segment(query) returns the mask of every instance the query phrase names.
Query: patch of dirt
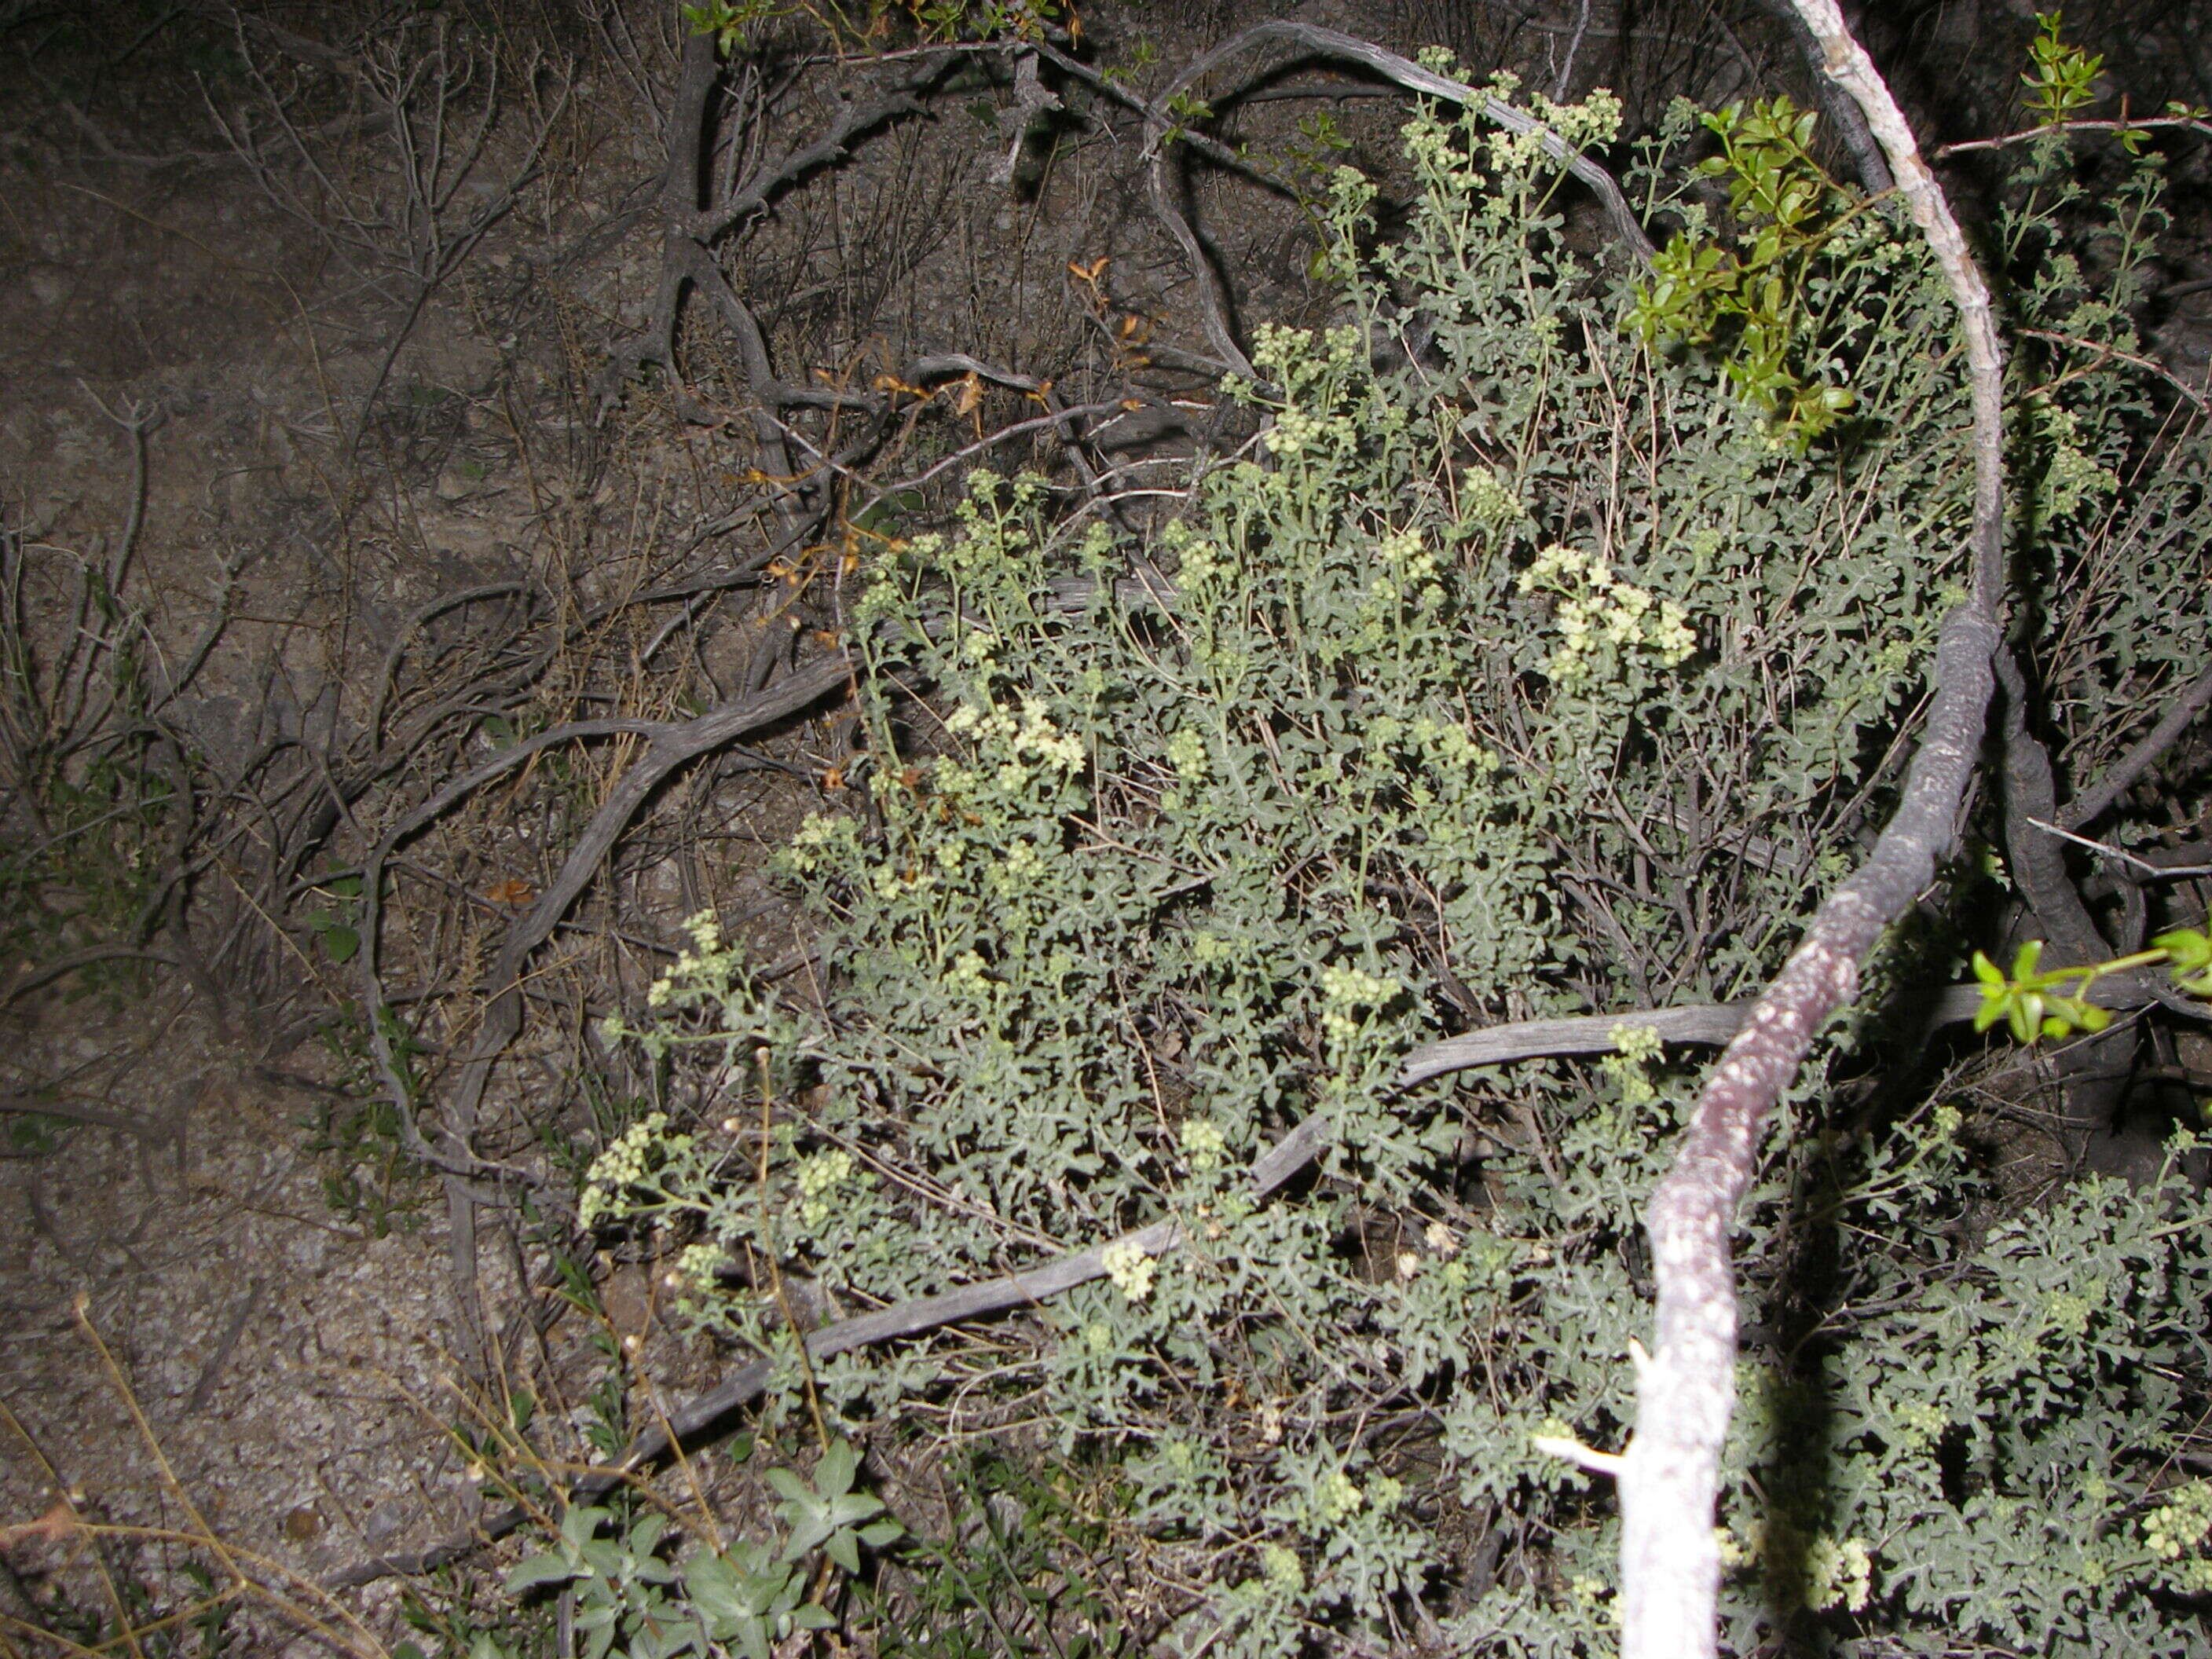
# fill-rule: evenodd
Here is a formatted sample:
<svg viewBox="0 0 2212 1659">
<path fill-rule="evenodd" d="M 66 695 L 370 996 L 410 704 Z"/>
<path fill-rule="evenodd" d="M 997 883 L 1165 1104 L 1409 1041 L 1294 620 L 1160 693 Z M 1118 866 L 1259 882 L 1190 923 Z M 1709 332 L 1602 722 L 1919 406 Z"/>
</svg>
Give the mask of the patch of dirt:
<svg viewBox="0 0 2212 1659">
<path fill-rule="evenodd" d="M 442 1425 L 467 1417 L 455 1383 L 440 1229 L 406 1212 L 383 1234 L 335 1218 L 324 1188 L 325 1167 L 307 1150 L 319 1091 L 273 1078 L 237 1046 L 221 1043 L 185 1008 L 127 1043 L 83 1006 L 41 1023 L 42 1073 L 70 1080 L 39 1103 L 51 1110 L 0 1168 L 0 1396 L 8 1403 L 9 1450 L 0 1461 L 0 1510 L 12 1518 L 41 1515 L 64 1492 L 88 1520 L 161 1533 L 116 1540 L 106 1553 L 122 1571 L 158 1578 L 207 1534 L 312 1579 L 361 1557 L 422 1547 L 476 1517 L 479 1497 Z M 77 1553 L 58 1546 L 13 1559 L 22 1584 L 44 1601 L 46 1575 Z"/>
</svg>

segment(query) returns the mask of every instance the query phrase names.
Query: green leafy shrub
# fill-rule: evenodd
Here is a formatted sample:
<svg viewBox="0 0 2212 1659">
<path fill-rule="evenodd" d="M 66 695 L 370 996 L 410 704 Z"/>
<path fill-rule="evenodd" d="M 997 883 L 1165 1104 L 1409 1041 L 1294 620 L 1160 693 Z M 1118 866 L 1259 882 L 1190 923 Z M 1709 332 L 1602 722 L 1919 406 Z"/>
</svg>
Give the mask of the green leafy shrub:
<svg viewBox="0 0 2212 1659">
<path fill-rule="evenodd" d="M 1853 407 L 1854 394 L 1838 378 L 1844 368 L 1832 319 L 1818 315 L 1806 302 L 1814 274 L 1831 258 L 1830 239 L 1847 232 L 1850 199 L 1820 168 L 1808 149 L 1818 118 L 1783 96 L 1704 117 L 1723 149 L 1699 166 L 1701 174 L 1729 179 L 1730 208 L 1742 223 L 1737 248 L 1730 250 L 1687 232 L 1678 233 L 1655 258 L 1653 278 L 1628 318 L 1630 326 L 1649 343 L 1710 344 L 1726 333 L 1725 374 L 1740 393 L 1773 419 L 1777 431 L 1802 450 L 1829 431 Z M 1851 238 L 1863 251 L 1880 245 L 1887 228 L 1876 222 Z"/>
<path fill-rule="evenodd" d="M 702 1044 L 775 1103 L 715 1127 L 647 1121 L 594 1167 L 586 1216 L 666 1223 L 692 1240 L 675 1267 L 700 1328 L 781 1358 L 784 1408 L 805 1385 L 784 1297 L 727 1285 L 727 1263 L 787 1262 L 846 1311 L 945 1289 L 1172 1215 L 1188 1242 L 1169 1258 L 1120 1249 L 1107 1278 L 1035 1310 L 1026 1358 L 943 1336 L 817 1365 L 824 1411 L 932 1432 L 904 1404 L 950 1392 L 1108 1470 L 1117 1500 L 1098 1516 L 1187 1591 L 1162 1618 L 1192 1650 L 1279 1656 L 1329 1630 L 1381 1649 L 1436 1621 L 1464 1653 L 1610 1652 L 1611 1496 L 1531 1437 L 1617 1444 L 1631 1412 L 1625 1346 L 1646 1323 L 1640 1213 L 1694 1091 L 1649 1044 L 1600 1066 L 1526 1066 L 1504 1084 L 1395 1088 L 1400 1057 L 1434 1035 L 1509 1018 L 1730 998 L 1763 980 L 1887 803 L 1900 720 L 1958 576 L 1971 471 L 1948 301 L 1887 206 L 1857 203 L 1808 247 L 1794 277 L 1832 358 L 1793 370 L 1850 390 L 1850 421 L 1778 435 L 1773 409 L 1703 355 L 1657 356 L 1628 328 L 1637 274 L 1571 252 L 1552 166 L 1533 145 L 1424 111 L 1405 131 L 1416 189 L 1401 240 L 1357 257 L 1372 185 L 1339 169 L 1328 210 L 1350 322 L 1322 335 L 1260 329 L 1253 359 L 1277 389 L 1258 453 L 1212 468 L 1149 548 L 1056 516 L 1042 480 L 976 476 L 956 527 L 902 544 L 856 607 L 868 750 L 860 810 L 811 819 L 781 860 L 823 926 L 822 995 L 772 996 L 705 916 L 638 1036 L 661 1058 Z M 1825 1122 L 1810 1073 L 1749 1212 L 1740 1265 L 1782 1347 L 1750 1362 L 1726 1510 L 1741 1567 L 1729 1604 L 1740 1648 L 1877 1631 L 2136 1652 L 2203 1639 L 2191 1617 L 2166 1626 L 2204 1558 L 2191 1488 L 2160 1497 L 2205 1382 L 2202 1201 L 2176 1184 L 2136 1194 L 2094 1185 L 1984 1236 L 1979 1188 L 1947 1113 L 1871 1127 Z M 2202 525 L 2203 502 L 2113 358 L 2036 391 L 2045 506 L 2025 554 L 2052 568 L 2081 550 L 2158 587 L 2174 542 L 2084 526 L 2112 477 L 2182 477 L 2139 521 Z M 2050 609 L 2058 635 L 2094 613 L 2112 632 L 2060 643 L 2105 690 L 2148 685 L 2179 659 L 2155 617 L 2108 592 Z M 2117 331 L 2131 276 L 2087 295 L 2052 222 L 2014 226 L 2023 316 Z M 1310 1188 L 1258 1206 L 1240 1172 L 1287 1125 L 1320 1109 L 1333 1140 Z M 1634 181 L 1657 211 L 1673 210 L 1693 113 L 1678 110 Z"/>
</svg>

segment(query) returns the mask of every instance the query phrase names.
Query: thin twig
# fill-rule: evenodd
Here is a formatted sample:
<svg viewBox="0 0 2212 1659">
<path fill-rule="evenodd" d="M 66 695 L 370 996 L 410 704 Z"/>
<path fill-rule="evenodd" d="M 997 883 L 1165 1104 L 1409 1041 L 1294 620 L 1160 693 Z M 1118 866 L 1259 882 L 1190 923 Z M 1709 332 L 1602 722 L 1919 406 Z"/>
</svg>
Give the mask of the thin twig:
<svg viewBox="0 0 2212 1659">
<path fill-rule="evenodd" d="M 2212 124 L 2191 115 L 2125 120 L 2066 120 L 2041 125 L 1996 137 L 1954 143 L 1939 147 L 1935 154 L 1937 160 L 1946 160 L 1961 154 L 1993 150 L 2033 141 L 2057 133 L 2078 132 L 2128 133 L 2161 131 L 2189 131 L 2212 137 Z"/>
<path fill-rule="evenodd" d="M 2035 828 L 2111 859 L 2132 866 L 2155 878 L 2182 878 L 2212 874 L 2212 865 L 2165 866 L 2138 857 L 2113 844 L 2085 837 L 2039 818 L 2029 817 L 2025 821 Z"/>
</svg>

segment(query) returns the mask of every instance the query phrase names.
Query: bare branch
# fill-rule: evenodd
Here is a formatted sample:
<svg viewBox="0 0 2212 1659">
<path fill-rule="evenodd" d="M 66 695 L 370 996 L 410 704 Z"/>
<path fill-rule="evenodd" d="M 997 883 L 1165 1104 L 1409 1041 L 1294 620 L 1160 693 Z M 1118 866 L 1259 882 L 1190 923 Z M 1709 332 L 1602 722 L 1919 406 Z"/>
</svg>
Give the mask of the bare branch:
<svg viewBox="0 0 2212 1659">
<path fill-rule="evenodd" d="M 890 94 L 865 103 L 842 103 L 828 131 L 808 144 L 764 162 L 726 200 L 692 212 L 679 222 L 682 232 L 702 244 L 709 243 L 750 216 L 765 210 L 779 193 L 810 173 L 843 160 L 854 142 L 872 130 L 902 117 L 920 113 L 924 109 L 919 95 L 944 70 L 943 59 L 931 61 L 900 82 Z"/>
<path fill-rule="evenodd" d="M 2080 131 L 2124 134 L 2170 130 L 2212 136 L 2212 123 L 2195 116 L 2162 116 L 2137 119 L 2071 119 L 2025 130 L 1993 138 L 1959 142 L 1942 146 L 1936 153 L 1938 160 L 1947 160 L 1958 154 L 1992 150 L 2033 141 L 2056 132 Z"/>
<path fill-rule="evenodd" d="M 625 771 L 566 857 L 557 875 L 532 906 L 511 925 L 487 979 L 493 997 L 448 1106 L 448 1132 L 466 1145 L 494 1063 L 520 1031 L 522 1019 L 521 972 L 524 961 L 551 933 L 596 873 L 601 860 L 659 785 L 678 768 L 754 730 L 789 717 L 851 681 L 852 660 L 841 652 L 791 676 L 769 691 L 732 700 L 689 721 L 657 723 L 644 754 Z M 392 845 L 388 836 L 364 880 L 364 893 L 374 893 Z M 364 925 L 362 957 L 370 963 L 372 929 Z"/>
<path fill-rule="evenodd" d="M 1539 137 L 1546 151 L 1598 197 L 1614 234 L 1641 263 L 1649 264 L 1655 250 L 1617 183 L 1605 168 L 1575 149 L 1548 126 L 1499 98 L 1428 70 L 1397 54 L 1341 32 L 1302 22 L 1278 21 L 1255 25 L 1194 60 L 1164 92 L 1147 114 L 1152 143 L 1157 147 L 1169 128 L 1165 109 L 1170 100 L 1231 57 L 1270 40 L 1287 41 L 1318 53 L 1357 62 L 1409 90 L 1460 106 L 1475 107 L 1487 118 L 1518 135 Z"/>
<path fill-rule="evenodd" d="M 2212 865 L 2194 865 L 2163 866 L 2137 856 L 2110 842 L 2095 841 L 2036 817 L 2026 821 L 2051 835 L 2142 872 L 2159 879 L 2186 878 L 2212 874 Z"/>
<path fill-rule="evenodd" d="M 2072 800 L 2057 816 L 2057 823 L 2068 830 L 2079 830 L 2105 814 L 2155 763 L 2212 702 L 2212 669 L 2207 669 L 2185 688 L 2159 721 L 2096 786 Z"/>
<path fill-rule="evenodd" d="M 1547 152 L 1595 192 L 1617 236 L 1640 262 L 1649 264 L 1655 251 L 1611 173 L 1571 147 L 1552 129 L 1504 101 L 1347 33 L 1303 22 L 1276 20 L 1243 30 L 1191 63 L 1146 110 L 1148 149 L 1152 154 L 1149 185 L 1154 211 L 1180 246 L 1200 290 L 1209 343 L 1223 362 L 1248 380 L 1262 380 L 1241 349 L 1230 323 L 1227 298 L 1193 227 L 1171 200 L 1170 177 L 1171 117 L 1167 112 L 1174 100 L 1227 59 L 1267 43 L 1283 40 L 1321 54 L 1355 61 L 1412 91 L 1479 110 L 1487 118 L 1516 134 L 1539 136 Z"/>
<path fill-rule="evenodd" d="M 2002 581 L 2002 358 L 1986 288 L 1904 117 L 1833 0 L 1793 0 L 1821 47 L 1825 69 L 1859 104 L 1958 304 L 1971 372 L 1976 463 L 1970 597 L 1944 620 L 1933 670 L 1934 695 L 1899 809 L 1861 870 L 1822 904 L 1799 948 L 1765 994 L 1706 1085 L 1672 1171 L 1654 1195 L 1648 1219 L 1657 1289 L 1655 1350 L 1638 1369 L 1637 1428 L 1621 1469 L 1623 1659 L 1711 1659 L 1720 1566 L 1713 1528 L 1719 1456 L 1733 1406 L 1736 1312 L 1729 1244 L 1736 1206 L 1754 1172 L 1764 1123 L 1828 1015 L 1856 994 L 1858 961 L 1923 888 L 1948 848 L 1971 783 L 1991 696 Z"/>
</svg>

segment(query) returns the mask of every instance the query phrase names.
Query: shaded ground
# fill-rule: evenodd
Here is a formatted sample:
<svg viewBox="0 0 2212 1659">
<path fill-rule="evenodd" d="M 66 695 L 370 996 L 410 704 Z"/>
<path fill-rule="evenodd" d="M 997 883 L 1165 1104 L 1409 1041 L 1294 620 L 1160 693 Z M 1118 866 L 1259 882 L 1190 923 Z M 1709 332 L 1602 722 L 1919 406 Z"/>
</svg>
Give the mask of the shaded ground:
<svg viewBox="0 0 2212 1659">
<path fill-rule="evenodd" d="M 305 1130 L 319 1094 L 261 1076 L 238 1047 L 212 1041 L 185 1012 L 154 1036 L 117 1046 L 111 1033 L 80 1041 L 75 1094 L 123 1123 L 46 1129 L 58 1146 L 12 1158 L 0 1172 L 0 1267 L 6 1281 L 0 1385 L 15 1420 L 3 1492 L 11 1517 L 40 1514 L 58 1484 L 79 1494 L 86 1513 L 110 1523 L 198 1532 L 203 1522 L 231 1544 L 318 1575 L 362 1555 L 420 1543 L 475 1516 L 476 1493 L 440 1430 L 456 1408 L 436 1242 L 418 1225 L 374 1237 L 334 1217 Z M 181 1543 L 149 1554 L 179 1563 L 191 1553 Z M 34 1576 L 41 1562 L 18 1556 L 16 1571 Z"/>
</svg>

